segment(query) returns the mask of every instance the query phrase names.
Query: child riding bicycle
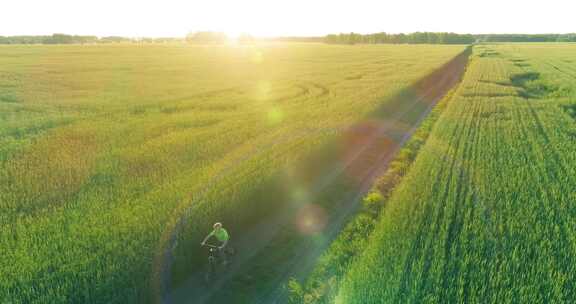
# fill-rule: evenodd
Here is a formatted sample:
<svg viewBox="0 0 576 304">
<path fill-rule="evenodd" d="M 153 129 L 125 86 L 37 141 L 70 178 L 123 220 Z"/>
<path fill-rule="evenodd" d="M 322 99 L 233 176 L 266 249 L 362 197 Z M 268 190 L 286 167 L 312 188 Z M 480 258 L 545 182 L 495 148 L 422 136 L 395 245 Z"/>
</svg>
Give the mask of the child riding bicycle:
<svg viewBox="0 0 576 304">
<path fill-rule="evenodd" d="M 226 255 L 224 251 L 228 243 L 230 238 L 228 232 L 223 228 L 221 223 L 219 222 L 218 222 L 213 225 L 214 230 L 205 237 L 205 238 L 200 245 L 205 246 L 207 241 L 212 237 L 215 237 L 220 243 L 219 247 L 218 245 L 220 255 L 223 260 L 223 263 L 226 264 L 228 263 Z"/>
</svg>

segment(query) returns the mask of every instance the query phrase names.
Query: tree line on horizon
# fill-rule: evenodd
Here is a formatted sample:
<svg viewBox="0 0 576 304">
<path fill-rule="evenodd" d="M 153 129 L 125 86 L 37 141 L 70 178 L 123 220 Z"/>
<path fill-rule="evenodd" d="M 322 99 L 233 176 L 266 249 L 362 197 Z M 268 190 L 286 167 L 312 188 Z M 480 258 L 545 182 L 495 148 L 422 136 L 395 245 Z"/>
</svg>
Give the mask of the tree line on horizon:
<svg viewBox="0 0 576 304">
<path fill-rule="evenodd" d="M 330 44 L 450 44 L 468 44 L 476 42 L 576 42 L 576 33 L 564 34 L 492 34 L 484 35 L 462 34 L 443 32 L 416 32 L 408 34 L 390 34 L 385 32 L 369 34 L 351 33 L 332 34 L 322 37 L 281 37 L 260 39 L 247 34 L 239 35 L 238 42 L 242 44 L 250 44 L 258 40 L 263 41 L 316 42 L 324 42 Z M 108 43 L 156 43 L 185 42 L 195 44 L 223 44 L 230 38 L 224 33 L 207 31 L 191 32 L 184 38 L 175 37 L 155 38 L 133 38 L 117 36 L 109 36 L 105 37 L 59 34 L 28 36 L 0 36 L 0 44 L 85 44 Z"/>
<path fill-rule="evenodd" d="M 481 39 L 485 39 L 481 41 L 492 42 L 576 42 L 576 33 L 570 33 L 566 34 L 502 34 L 480 35 L 475 35 Z"/>
<path fill-rule="evenodd" d="M 469 44 L 474 42 L 477 40 L 473 35 L 469 34 L 443 33 L 427 32 L 418 32 L 407 34 L 402 33 L 398 34 L 390 34 L 383 32 L 363 35 L 361 34 L 350 32 L 352 33 L 329 34 L 324 39 L 324 43 L 335 44 Z"/>
<path fill-rule="evenodd" d="M 109 43 L 158 43 L 181 42 L 185 42 L 193 44 L 223 44 L 230 40 L 226 33 L 210 31 L 200 31 L 198 32 L 192 32 L 188 34 L 184 38 L 178 37 L 152 38 L 133 38 L 117 36 L 109 36 L 105 37 L 89 36 L 60 34 L 46 35 L 22 36 L 0 36 L 0 44 L 86 44 Z M 248 44 L 253 43 L 258 40 L 263 41 L 322 42 L 322 37 L 288 37 L 266 38 L 256 38 L 248 34 L 242 34 L 236 40 L 242 44 Z"/>
<path fill-rule="evenodd" d="M 416 32 L 408 34 L 401 33 L 397 34 L 390 34 L 385 32 L 369 34 L 360 34 L 352 32 L 348 33 L 332 34 L 325 36 L 323 42 L 331 44 L 468 44 L 476 42 L 576 42 L 576 34 L 499 34 L 477 35 L 469 34 L 461 34 L 445 32 Z"/>
<path fill-rule="evenodd" d="M 118 36 L 112 36 L 100 37 L 88 35 L 76 35 L 58 34 L 59 33 L 51 35 L 44 35 L 0 36 L 0 44 L 76 44 L 119 43 L 161 43 L 181 41 L 184 40 L 181 38 L 174 38 L 170 37 L 162 38 L 133 38 Z"/>
</svg>

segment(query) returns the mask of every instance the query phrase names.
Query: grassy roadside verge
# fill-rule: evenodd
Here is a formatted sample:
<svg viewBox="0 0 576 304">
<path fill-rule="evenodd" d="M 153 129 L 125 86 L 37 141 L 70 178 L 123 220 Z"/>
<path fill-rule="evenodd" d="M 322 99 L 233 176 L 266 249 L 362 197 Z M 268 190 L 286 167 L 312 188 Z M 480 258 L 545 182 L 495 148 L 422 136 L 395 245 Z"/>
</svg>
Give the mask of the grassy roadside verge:
<svg viewBox="0 0 576 304">
<path fill-rule="evenodd" d="M 332 243 L 328 249 L 320 258 L 314 269 L 305 281 L 291 280 L 288 285 L 290 294 L 289 303 L 331 303 L 336 295 L 341 280 L 344 276 L 349 266 L 362 252 L 363 248 L 366 248 L 369 237 L 373 231 L 380 216 L 385 210 L 386 203 L 393 191 L 410 169 L 420 149 L 425 143 L 432 131 L 436 122 L 458 88 L 458 85 L 453 88 L 441 99 L 390 163 L 385 173 L 375 183 L 372 190 L 363 198 L 361 208 Z"/>
</svg>

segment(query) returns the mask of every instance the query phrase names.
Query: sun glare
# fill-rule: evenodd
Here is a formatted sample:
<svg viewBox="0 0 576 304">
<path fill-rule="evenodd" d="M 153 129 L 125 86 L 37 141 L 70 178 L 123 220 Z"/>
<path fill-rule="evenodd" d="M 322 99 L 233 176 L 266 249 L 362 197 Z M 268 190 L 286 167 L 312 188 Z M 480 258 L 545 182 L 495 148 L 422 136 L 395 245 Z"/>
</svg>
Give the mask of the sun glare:
<svg viewBox="0 0 576 304">
<path fill-rule="evenodd" d="M 224 33 L 227 37 L 228 42 L 234 44 L 236 44 L 241 36 L 242 34 L 241 32 L 233 30 L 226 30 L 228 31 L 224 31 Z"/>
</svg>

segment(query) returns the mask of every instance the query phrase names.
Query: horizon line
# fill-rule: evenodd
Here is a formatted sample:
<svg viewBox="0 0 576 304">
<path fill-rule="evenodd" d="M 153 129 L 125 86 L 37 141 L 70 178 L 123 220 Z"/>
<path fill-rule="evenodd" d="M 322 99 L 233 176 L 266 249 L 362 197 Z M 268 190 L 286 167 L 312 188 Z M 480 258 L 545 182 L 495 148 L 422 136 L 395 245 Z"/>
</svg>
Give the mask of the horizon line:
<svg viewBox="0 0 576 304">
<path fill-rule="evenodd" d="M 539 33 L 517 32 L 502 32 L 480 33 L 468 33 L 449 31 L 421 31 L 399 32 L 388 32 L 384 31 L 370 32 L 366 33 L 350 31 L 351 32 L 337 32 L 325 34 L 311 35 L 256 35 L 248 33 L 242 33 L 239 35 L 248 35 L 254 38 L 268 39 L 279 38 L 322 38 L 329 35 L 352 34 L 368 35 L 384 33 L 392 35 L 420 33 L 452 33 L 460 35 L 471 35 L 475 36 L 490 35 L 565 35 L 576 34 L 576 32 L 545 32 Z M 22 37 L 45 36 L 61 35 L 78 36 L 87 36 L 96 37 L 99 39 L 109 37 L 118 37 L 134 39 L 143 39 L 147 38 L 156 39 L 185 39 L 187 35 L 191 33 L 206 32 L 221 33 L 227 36 L 231 36 L 224 31 L 198 30 L 200 31 L 190 31 L 184 35 L 132 35 L 108 34 L 107 35 L 89 34 L 75 34 L 60 32 L 55 32 L 48 34 L 12 34 L 8 35 L 4 34 L 0 34 L 0 37 Z"/>
</svg>

